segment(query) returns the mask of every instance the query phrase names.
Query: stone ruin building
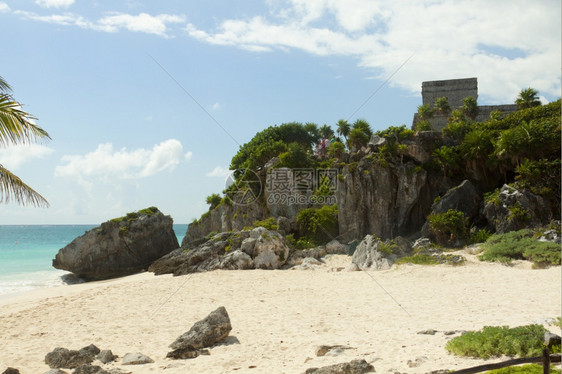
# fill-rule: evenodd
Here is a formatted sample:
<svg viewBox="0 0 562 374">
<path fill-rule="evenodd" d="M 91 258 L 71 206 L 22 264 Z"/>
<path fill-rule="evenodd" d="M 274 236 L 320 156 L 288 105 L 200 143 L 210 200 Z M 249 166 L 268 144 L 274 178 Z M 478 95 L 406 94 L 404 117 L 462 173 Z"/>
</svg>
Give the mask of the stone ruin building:
<svg viewBox="0 0 562 374">
<path fill-rule="evenodd" d="M 434 105 L 435 99 L 442 97 L 446 97 L 450 106 L 451 110 L 462 108 L 464 98 L 471 96 L 478 100 L 478 87 L 477 78 L 471 78 L 444 80 L 422 82 L 422 103 L 431 107 Z M 489 119 L 491 111 L 499 111 L 505 114 L 508 114 L 517 110 L 517 106 L 513 104 L 507 104 L 505 105 L 492 105 L 478 106 L 478 114 L 474 121 L 481 122 L 485 121 Z M 429 121 L 434 130 L 439 131 L 445 127 L 450 114 L 440 114 L 436 113 Z M 414 129 L 419 120 L 417 112 L 413 118 L 412 128 Z"/>
</svg>

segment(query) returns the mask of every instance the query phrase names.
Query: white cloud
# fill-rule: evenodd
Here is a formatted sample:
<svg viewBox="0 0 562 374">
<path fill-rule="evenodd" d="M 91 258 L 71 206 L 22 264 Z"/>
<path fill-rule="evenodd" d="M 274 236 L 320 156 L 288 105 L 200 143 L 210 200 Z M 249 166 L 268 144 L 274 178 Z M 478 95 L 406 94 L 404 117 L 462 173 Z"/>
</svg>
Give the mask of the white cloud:
<svg viewBox="0 0 562 374">
<path fill-rule="evenodd" d="M 188 35 L 206 43 L 229 46 L 260 52 L 277 50 L 298 49 L 321 56 L 340 55 L 356 57 L 360 66 L 374 71 L 376 78 L 386 80 L 409 56 L 415 55 L 393 78 L 391 83 L 419 95 L 422 81 L 477 76 L 479 80 L 479 93 L 492 102 L 512 102 L 521 88 L 532 86 L 542 93 L 558 97 L 560 93 L 561 37 L 560 1 L 555 0 L 530 3 L 520 0 L 505 1 L 463 0 L 452 2 L 429 0 L 418 0 L 409 2 L 360 0 L 270 0 L 272 17 L 260 15 L 245 19 L 226 19 L 213 31 L 203 30 L 190 23 L 186 28 Z"/>
<path fill-rule="evenodd" d="M 86 29 L 107 32 L 117 32 L 123 29 L 128 31 L 152 34 L 169 38 L 167 25 L 170 24 L 183 22 L 184 17 L 179 15 L 162 14 L 154 16 L 144 13 L 137 15 L 133 15 L 121 13 L 114 13 L 104 17 L 96 21 L 91 21 L 79 15 L 72 13 L 55 14 L 43 16 L 32 12 L 22 11 L 13 12 L 25 19 L 67 26 L 75 26 Z"/>
<path fill-rule="evenodd" d="M 36 4 L 42 7 L 49 8 L 61 8 L 59 7 L 67 8 L 73 4 L 74 4 L 75 0 L 35 0 Z"/>
<path fill-rule="evenodd" d="M 111 143 L 99 144 L 95 151 L 82 155 L 64 155 L 61 160 L 67 164 L 57 166 L 55 170 L 55 176 L 73 176 L 80 178 L 89 176 L 94 177 L 111 177 L 125 179 L 148 177 L 163 171 L 172 171 L 184 159 L 190 161 L 191 151 L 183 155 L 183 147 L 177 139 L 169 139 L 156 145 L 151 149 L 142 149 L 128 150 L 124 148 L 115 151 Z"/>
<path fill-rule="evenodd" d="M 9 5 L 3 2 L 0 2 L 0 13 L 2 12 L 6 12 L 10 11 L 10 7 L 8 6 Z"/>
<path fill-rule="evenodd" d="M 42 158 L 54 152 L 54 150 L 45 146 L 36 144 L 18 144 L 20 145 L 15 145 L 4 148 L 0 148 L 0 164 L 1 164 L 8 169 L 13 171 L 18 169 L 22 165 L 33 160 Z"/>
<path fill-rule="evenodd" d="M 212 111 L 213 110 L 218 110 L 220 108 L 220 104 L 217 102 L 215 103 L 211 106 Z"/>
<path fill-rule="evenodd" d="M 141 32 L 163 36 L 166 36 L 167 26 L 168 23 L 179 23 L 184 21 L 183 16 L 164 14 L 154 16 L 144 13 L 136 15 L 118 13 L 102 18 L 97 22 L 101 27 L 116 31 L 120 29 L 126 29 L 135 32 Z"/>
<path fill-rule="evenodd" d="M 224 178 L 228 177 L 231 173 L 231 171 L 226 168 L 220 167 L 222 166 L 217 166 L 211 171 L 206 174 L 206 176 L 211 177 L 217 177 Z"/>
</svg>

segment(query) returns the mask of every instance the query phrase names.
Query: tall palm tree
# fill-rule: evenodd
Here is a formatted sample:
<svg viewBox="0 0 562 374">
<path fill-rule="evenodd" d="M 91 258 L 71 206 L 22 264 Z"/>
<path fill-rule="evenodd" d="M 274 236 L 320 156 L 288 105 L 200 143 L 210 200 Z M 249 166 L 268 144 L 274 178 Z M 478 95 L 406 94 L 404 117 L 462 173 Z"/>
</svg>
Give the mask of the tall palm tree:
<svg viewBox="0 0 562 374">
<path fill-rule="evenodd" d="M 343 136 L 347 143 L 347 138 L 351 130 L 351 126 L 350 125 L 346 120 L 342 119 L 340 119 L 337 123 L 337 130 L 336 130 L 339 135 Z"/>
<path fill-rule="evenodd" d="M 12 97 L 12 89 L 6 81 L 0 75 L 0 147 L 19 144 L 28 144 L 33 141 L 50 137 L 47 132 L 32 122 L 36 118 L 21 109 L 21 105 Z M 30 205 L 42 207 L 50 206 L 46 199 L 26 184 L 18 177 L 0 164 L 0 202 L 7 203 L 13 200 L 22 205 Z"/>
<path fill-rule="evenodd" d="M 524 109 L 542 105 L 538 97 L 538 91 L 532 88 L 528 88 L 526 89 L 522 89 L 517 98 L 515 102 L 519 109 Z"/>
</svg>

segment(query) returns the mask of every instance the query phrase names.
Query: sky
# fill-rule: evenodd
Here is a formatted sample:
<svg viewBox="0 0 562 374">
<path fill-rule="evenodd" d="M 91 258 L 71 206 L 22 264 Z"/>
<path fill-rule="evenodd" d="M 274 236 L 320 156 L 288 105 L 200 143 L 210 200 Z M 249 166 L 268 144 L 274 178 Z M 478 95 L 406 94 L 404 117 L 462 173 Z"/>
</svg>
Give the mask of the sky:
<svg viewBox="0 0 562 374">
<path fill-rule="evenodd" d="M 0 162 L 49 200 L 50 208 L 23 207 L 13 202 L 0 205 L 0 224 L 96 224 L 152 205 L 173 217 L 175 223 L 189 223 L 208 209 L 204 197 L 223 190 L 231 158 L 257 132 L 269 126 L 295 121 L 334 125 L 340 119 L 366 119 L 375 130 L 410 123 L 421 101 L 422 81 L 478 77 L 479 105 L 513 103 L 521 88 L 536 88 L 544 104 L 561 96 L 561 5 L 559 0 L 519 1 L 460 0 L 454 1 L 424 0 L 262 0 L 228 1 L 206 0 L 116 1 L 94 0 L 0 0 L 0 29 L 3 35 L 0 63 L 0 75 L 13 87 L 13 95 L 51 136 L 49 141 L 0 149 Z"/>
</svg>

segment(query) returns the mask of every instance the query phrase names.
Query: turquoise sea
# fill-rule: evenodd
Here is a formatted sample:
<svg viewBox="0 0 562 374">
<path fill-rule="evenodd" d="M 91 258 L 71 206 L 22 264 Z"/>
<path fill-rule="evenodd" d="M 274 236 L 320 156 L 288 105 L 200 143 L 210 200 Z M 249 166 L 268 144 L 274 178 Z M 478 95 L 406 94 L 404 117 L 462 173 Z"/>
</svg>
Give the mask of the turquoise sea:
<svg viewBox="0 0 562 374">
<path fill-rule="evenodd" d="M 68 244 L 75 238 L 82 235 L 88 230 L 98 225 L 0 225 L 0 297 L 44 287 L 55 287 L 63 284 L 61 277 L 68 273 L 60 270 L 54 269 L 51 264 L 58 250 Z M 188 225 L 184 224 L 174 224 L 174 230 L 178 238 L 178 242 L 181 243 Z"/>
</svg>

